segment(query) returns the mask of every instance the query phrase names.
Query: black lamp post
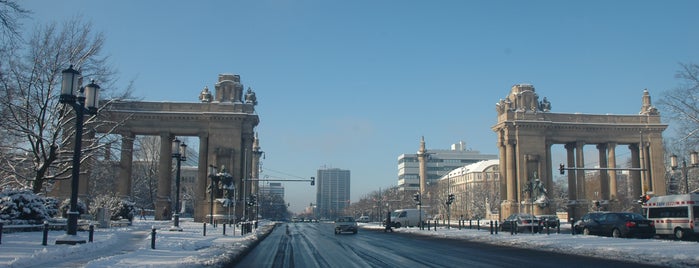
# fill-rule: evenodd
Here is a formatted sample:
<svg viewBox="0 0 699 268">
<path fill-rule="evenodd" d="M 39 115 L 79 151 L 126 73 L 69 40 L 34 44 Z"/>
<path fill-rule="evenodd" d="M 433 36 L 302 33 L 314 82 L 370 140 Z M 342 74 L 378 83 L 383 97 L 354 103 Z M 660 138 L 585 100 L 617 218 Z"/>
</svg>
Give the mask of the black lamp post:
<svg viewBox="0 0 699 268">
<path fill-rule="evenodd" d="M 217 188 L 219 179 L 220 181 L 220 177 L 217 173 L 217 167 L 212 165 L 209 165 L 209 177 L 211 178 L 210 191 L 210 214 L 209 212 L 210 220 L 210 224 L 212 224 L 213 226 L 214 220 L 213 210 L 214 202 L 214 197 L 218 187 Z"/>
<path fill-rule="evenodd" d="M 679 168 L 678 162 L 677 155 L 672 155 L 670 159 L 671 165 L 672 170 L 680 169 L 683 175 L 685 184 L 686 194 L 690 192 L 688 184 L 688 171 L 692 168 L 694 168 L 699 167 L 699 153 L 695 151 L 694 151 L 690 153 L 690 165 L 692 166 L 687 166 L 687 163 L 685 159 L 683 159 L 681 168 L 680 166 Z"/>
<path fill-rule="evenodd" d="M 181 162 L 186 160 L 186 149 L 187 145 L 176 138 L 172 143 L 172 157 L 177 160 L 176 179 L 176 193 L 175 206 L 174 221 L 174 225 L 170 230 L 181 231 L 183 230 L 179 227 L 179 222 L 180 202 L 180 191 L 181 169 Z"/>
<path fill-rule="evenodd" d="M 72 64 L 69 68 L 62 71 L 62 80 L 61 93 L 59 101 L 61 103 L 70 105 L 76 113 L 75 122 L 75 134 L 74 151 L 72 163 L 71 191 L 70 202 L 70 212 L 68 210 L 67 235 L 66 239 L 58 239 L 55 244 L 70 244 L 85 243 L 85 240 L 77 239 L 77 223 L 79 215 L 77 204 L 79 184 L 82 134 L 85 114 L 93 115 L 97 113 L 100 87 L 94 83 L 94 80 L 89 84 L 84 87 L 80 87 L 81 73 L 73 68 Z"/>
</svg>

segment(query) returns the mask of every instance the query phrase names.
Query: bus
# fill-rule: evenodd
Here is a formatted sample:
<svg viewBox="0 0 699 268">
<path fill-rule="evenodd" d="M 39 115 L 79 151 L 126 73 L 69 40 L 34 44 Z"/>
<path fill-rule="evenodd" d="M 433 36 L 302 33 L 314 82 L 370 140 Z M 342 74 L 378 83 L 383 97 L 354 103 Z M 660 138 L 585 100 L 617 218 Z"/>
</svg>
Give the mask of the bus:
<svg viewBox="0 0 699 268">
<path fill-rule="evenodd" d="M 696 238 L 699 233 L 699 192 L 694 192 L 686 194 L 659 196 L 653 196 L 648 199 L 642 205 L 643 213 L 649 220 L 653 220 L 656 228 L 656 234 L 664 236 L 668 236 L 682 240 L 692 238 Z"/>
</svg>

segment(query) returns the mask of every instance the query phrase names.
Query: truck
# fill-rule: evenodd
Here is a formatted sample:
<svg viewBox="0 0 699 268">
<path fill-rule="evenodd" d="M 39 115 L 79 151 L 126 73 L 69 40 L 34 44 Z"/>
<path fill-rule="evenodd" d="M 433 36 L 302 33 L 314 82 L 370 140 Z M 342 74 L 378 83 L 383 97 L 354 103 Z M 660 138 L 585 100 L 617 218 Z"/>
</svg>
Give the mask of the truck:
<svg viewBox="0 0 699 268">
<path fill-rule="evenodd" d="M 643 215 L 654 223 L 657 235 L 667 236 L 682 240 L 692 238 L 697 238 L 699 234 L 699 192 L 694 192 L 686 194 L 644 197 L 642 205 L 643 211 Z"/>
<path fill-rule="evenodd" d="M 426 220 L 425 212 L 418 209 L 399 209 L 394 211 L 391 215 L 391 225 L 396 228 L 399 228 L 405 226 L 409 227 L 418 226 L 421 218 L 423 222 Z"/>
</svg>

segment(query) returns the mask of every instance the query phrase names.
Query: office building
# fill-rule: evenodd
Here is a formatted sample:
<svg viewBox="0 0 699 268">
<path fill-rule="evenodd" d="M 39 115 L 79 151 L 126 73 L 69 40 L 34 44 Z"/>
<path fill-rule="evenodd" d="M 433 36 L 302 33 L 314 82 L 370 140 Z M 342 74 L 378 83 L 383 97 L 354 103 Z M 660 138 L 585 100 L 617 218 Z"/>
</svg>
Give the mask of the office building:
<svg viewBox="0 0 699 268">
<path fill-rule="evenodd" d="M 481 154 L 479 151 L 467 149 L 465 143 L 463 141 L 452 145 L 450 149 L 427 149 L 426 152 L 428 156 L 426 160 L 426 184 L 434 184 L 442 176 L 455 169 L 484 160 L 488 160 L 499 159 L 497 154 Z M 398 158 L 398 189 L 404 191 L 419 191 L 420 187 L 419 178 L 419 163 L 417 153 L 411 154 L 401 154 Z"/>
<path fill-rule="evenodd" d="M 326 169 L 319 169 L 317 172 L 317 196 L 316 200 L 318 216 L 322 218 L 334 219 L 336 217 L 345 213 L 345 208 L 349 206 L 350 200 L 350 171 L 336 168 L 328 168 Z"/>
</svg>

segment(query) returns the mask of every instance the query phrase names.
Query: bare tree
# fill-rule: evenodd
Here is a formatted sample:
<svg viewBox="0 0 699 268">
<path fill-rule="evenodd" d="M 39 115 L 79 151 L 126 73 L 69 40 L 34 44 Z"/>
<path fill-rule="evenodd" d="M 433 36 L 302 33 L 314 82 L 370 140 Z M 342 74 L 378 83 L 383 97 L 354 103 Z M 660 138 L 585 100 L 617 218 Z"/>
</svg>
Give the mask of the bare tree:
<svg viewBox="0 0 699 268">
<path fill-rule="evenodd" d="M 692 63 L 683 63 L 680 70 L 676 73 L 676 78 L 680 79 L 680 85 L 674 89 L 666 91 L 659 102 L 659 105 L 665 113 L 664 115 L 674 123 L 677 134 L 677 138 L 676 142 L 679 148 L 697 148 L 699 145 L 699 65 Z"/>
<path fill-rule="evenodd" d="M 24 55 L 10 56 L 7 65 L 1 66 L 0 87 L 5 95 L 0 101 L 0 110 L 3 116 L 1 126 L 3 138 L 0 142 L 0 171 L 4 172 L 2 183 L 20 186 L 31 186 L 35 193 L 39 193 L 56 180 L 68 178 L 70 174 L 72 149 L 70 145 L 74 138 L 74 128 L 72 121 L 76 114 L 69 107 L 59 103 L 61 71 L 72 65 L 81 72 L 84 77 L 97 80 L 103 89 L 113 88 L 111 78 L 115 72 L 107 65 L 107 57 L 100 55 L 105 40 L 103 34 L 94 32 L 90 23 L 74 17 L 59 26 L 55 23 L 38 28 L 29 40 Z M 84 151 L 82 160 L 89 158 L 93 152 L 109 142 L 105 140 L 108 135 L 96 133 L 91 130 L 106 122 L 97 120 L 97 115 L 85 119 L 86 129 Z"/>
<path fill-rule="evenodd" d="M 23 9 L 16 1 L 6 0 L 0 0 L 0 40 L 2 40 L 0 47 L 0 51 L 5 52 L 17 46 L 21 39 L 21 31 L 20 33 L 21 26 L 20 19 L 28 17 L 30 11 Z"/>
<path fill-rule="evenodd" d="M 134 147 L 134 156 L 135 160 L 132 177 L 133 177 L 133 194 L 134 200 L 139 207 L 154 208 L 155 200 L 155 195 L 157 191 L 158 169 L 158 160 L 160 156 L 160 138 L 156 136 L 139 136 L 135 138 Z"/>
</svg>

